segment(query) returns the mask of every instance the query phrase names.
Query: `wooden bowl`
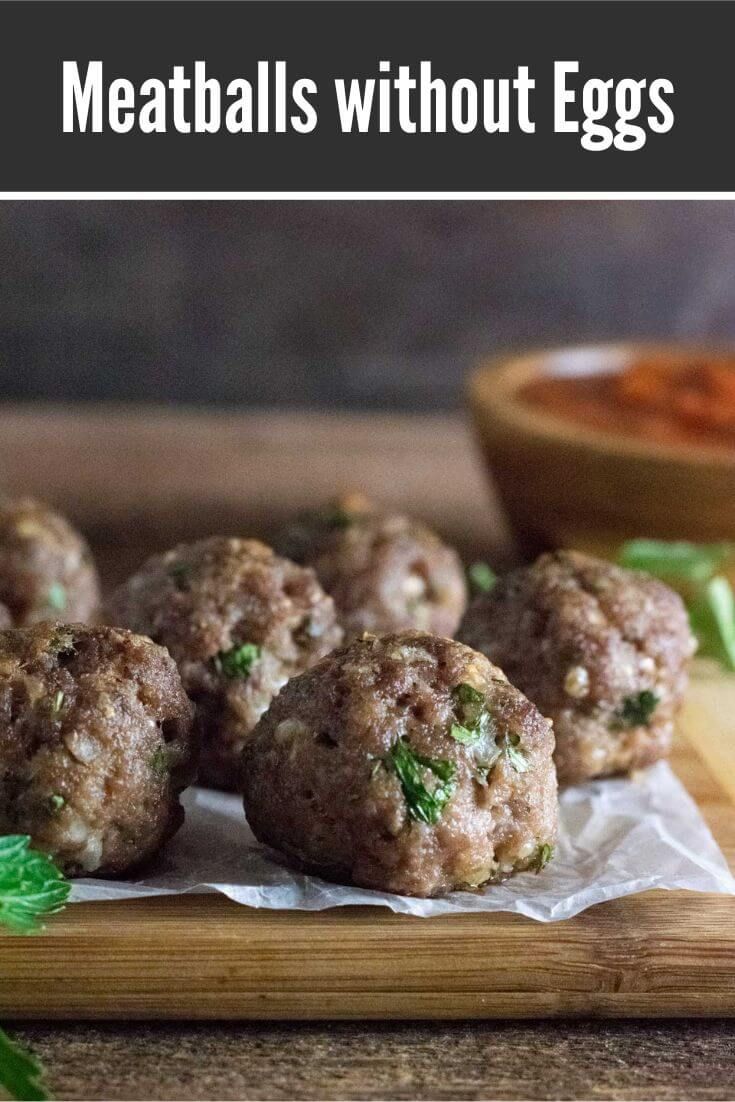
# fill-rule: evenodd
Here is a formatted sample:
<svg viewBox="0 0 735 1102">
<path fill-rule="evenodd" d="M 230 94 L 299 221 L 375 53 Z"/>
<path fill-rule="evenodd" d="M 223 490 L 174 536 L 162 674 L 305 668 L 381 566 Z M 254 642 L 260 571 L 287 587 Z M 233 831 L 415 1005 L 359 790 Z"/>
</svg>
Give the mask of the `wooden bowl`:
<svg viewBox="0 0 735 1102">
<path fill-rule="evenodd" d="M 468 388 L 470 405 L 485 459 L 522 549 L 531 553 L 545 547 L 574 547 L 608 555 L 625 539 L 640 536 L 701 541 L 735 539 L 735 455 L 716 447 L 655 443 L 570 423 L 521 401 L 518 390 L 543 374 L 580 375 L 621 370 L 639 358 L 653 354 L 669 359 L 673 370 L 691 357 L 733 355 L 733 350 L 674 345 L 633 343 L 569 347 L 498 358 L 483 364 L 471 375 Z"/>
</svg>

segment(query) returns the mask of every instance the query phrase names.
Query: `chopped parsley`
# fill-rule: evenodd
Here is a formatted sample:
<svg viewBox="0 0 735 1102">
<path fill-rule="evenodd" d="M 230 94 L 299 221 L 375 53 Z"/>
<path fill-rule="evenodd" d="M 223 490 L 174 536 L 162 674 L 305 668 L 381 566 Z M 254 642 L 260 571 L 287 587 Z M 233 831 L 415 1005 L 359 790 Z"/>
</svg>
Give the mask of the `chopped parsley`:
<svg viewBox="0 0 735 1102">
<path fill-rule="evenodd" d="M 533 869 L 539 874 L 552 858 L 554 854 L 554 847 L 548 843 L 543 843 L 538 846 L 533 857 L 532 861 L 529 865 L 529 869 Z"/>
<path fill-rule="evenodd" d="M 50 586 L 47 592 L 46 599 L 47 606 L 58 612 L 63 612 L 67 606 L 67 592 L 65 586 L 58 582 L 54 582 Z"/>
<path fill-rule="evenodd" d="M 186 583 L 191 573 L 191 567 L 189 563 L 179 562 L 171 565 L 168 570 L 168 574 L 174 583 L 176 588 L 182 591 L 187 588 Z"/>
<path fill-rule="evenodd" d="M 56 814 L 62 810 L 66 803 L 65 799 L 61 794 L 53 793 L 48 800 L 48 804 L 51 811 Z"/>
<path fill-rule="evenodd" d="M 491 733 L 492 722 L 486 706 L 485 696 L 478 690 L 468 683 L 461 683 L 453 689 L 452 694 L 457 722 L 452 724 L 450 731 L 451 737 L 462 744 L 470 745 L 479 741 L 487 734 Z"/>
<path fill-rule="evenodd" d="M 468 577 L 472 590 L 477 594 L 491 592 L 497 581 L 497 576 L 487 562 L 479 561 L 470 565 L 467 571 Z"/>
<path fill-rule="evenodd" d="M 69 631 L 65 629 L 59 629 L 54 632 L 48 644 L 48 653 L 57 657 L 61 655 L 74 653 L 75 649 L 75 643 L 73 634 Z"/>
<path fill-rule="evenodd" d="M 159 776 L 165 775 L 168 771 L 170 762 L 168 750 L 165 746 L 159 746 L 152 754 L 150 760 L 150 767 L 153 773 Z"/>
<path fill-rule="evenodd" d="M 213 659 L 216 671 L 231 679 L 245 679 L 250 675 L 253 665 L 259 658 L 261 654 L 261 647 L 252 643 L 246 643 L 234 647 L 227 651 L 222 651 Z"/>
<path fill-rule="evenodd" d="M 61 689 L 55 693 L 50 702 L 50 709 L 51 715 L 55 718 L 59 716 L 63 708 L 65 698 L 65 694 Z"/>
<path fill-rule="evenodd" d="M 505 757 L 511 767 L 518 773 L 525 773 L 530 767 L 527 757 L 519 747 L 520 743 L 520 736 L 516 734 L 509 734 L 504 736 L 500 749 L 500 753 Z"/>
<path fill-rule="evenodd" d="M 63 908 L 72 889 L 50 858 L 30 848 L 30 837 L 25 835 L 8 835 L 0 837 L 0 922 L 15 931 L 25 933 L 36 932 L 39 928 L 39 918 L 56 912 Z"/>
<path fill-rule="evenodd" d="M 735 548 L 729 543 L 698 544 L 685 541 L 667 541 L 648 539 L 635 539 L 623 544 L 618 556 L 619 563 L 626 568 L 644 571 L 664 580 L 702 582 L 709 580 L 723 563 L 734 554 Z"/>
<path fill-rule="evenodd" d="M 455 741 L 465 745 L 474 745 L 480 742 L 488 735 L 495 742 L 475 767 L 475 778 L 481 784 L 486 785 L 492 768 L 502 756 L 517 773 L 524 773 L 530 768 L 525 754 L 519 749 L 520 736 L 513 734 L 505 734 L 498 743 L 498 736 L 493 720 L 488 711 L 485 696 L 471 685 L 467 683 L 461 683 L 453 690 L 452 695 L 455 705 L 455 713 L 459 721 L 451 725 L 450 734 Z"/>
<path fill-rule="evenodd" d="M 439 820 L 456 787 L 456 765 L 451 761 L 425 757 L 412 748 L 407 738 L 401 737 L 393 745 L 383 761 L 387 768 L 392 769 L 399 781 L 406 804 L 409 818 L 434 826 Z M 431 790 L 426 785 L 427 773 L 433 774 L 437 782 Z"/>
<path fill-rule="evenodd" d="M 624 699 L 621 707 L 615 715 L 614 722 L 614 727 L 621 729 L 642 726 L 648 726 L 659 701 L 658 696 L 649 690 L 645 690 Z"/>
<path fill-rule="evenodd" d="M 0 1086 L 11 1099 L 30 1102 L 45 1102 L 49 1097 L 43 1081 L 43 1071 L 38 1061 L 28 1052 L 10 1038 L 4 1030 L 0 1029 Z"/>
</svg>

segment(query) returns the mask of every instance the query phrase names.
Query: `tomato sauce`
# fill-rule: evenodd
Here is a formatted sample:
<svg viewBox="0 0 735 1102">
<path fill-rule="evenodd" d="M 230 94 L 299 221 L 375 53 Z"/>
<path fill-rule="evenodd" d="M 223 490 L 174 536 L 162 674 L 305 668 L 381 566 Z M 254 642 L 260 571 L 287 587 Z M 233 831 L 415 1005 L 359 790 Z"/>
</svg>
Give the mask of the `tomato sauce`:
<svg viewBox="0 0 735 1102">
<path fill-rule="evenodd" d="M 530 405 L 556 415 L 567 421 L 600 430 L 660 443 L 717 446 L 735 450 L 735 358 L 688 360 L 672 365 L 670 360 L 653 357 L 637 361 L 622 372 L 581 376 L 549 376 L 535 380 L 521 389 L 520 396 Z"/>
</svg>

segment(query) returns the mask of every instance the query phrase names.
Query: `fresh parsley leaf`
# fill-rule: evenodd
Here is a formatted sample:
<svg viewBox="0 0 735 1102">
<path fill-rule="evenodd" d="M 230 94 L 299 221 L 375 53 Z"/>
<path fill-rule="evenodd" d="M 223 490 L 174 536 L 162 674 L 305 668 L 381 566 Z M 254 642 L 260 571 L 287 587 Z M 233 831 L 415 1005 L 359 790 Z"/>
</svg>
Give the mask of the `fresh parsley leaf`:
<svg viewBox="0 0 735 1102">
<path fill-rule="evenodd" d="M 4 1031 L 0 1028 L 0 1085 L 10 1097 L 18 1102 L 45 1102 L 50 1098 L 43 1081 L 43 1071 L 36 1058 L 11 1039 Z"/>
<path fill-rule="evenodd" d="M 733 545 L 725 542 L 706 544 L 698 544 L 685 541 L 666 541 L 647 539 L 635 539 L 623 544 L 618 556 L 619 564 L 627 568 L 644 571 L 664 580 L 695 582 L 705 582 L 713 576 L 724 561 L 731 557 L 735 551 Z"/>
<path fill-rule="evenodd" d="M 250 675 L 253 666 L 261 654 L 261 647 L 252 643 L 244 643 L 229 650 L 220 652 L 214 659 L 215 667 L 218 672 L 231 679 L 245 679 Z"/>
<path fill-rule="evenodd" d="M 710 579 L 689 607 L 692 628 L 699 642 L 699 654 L 716 659 L 730 670 L 735 670 L 735 598 L 731 584 L 728 579 L 720 575 Z"/>
<path fill-rule="evenodd" d="M 187 583 L 192 569 L 190 563 L 180 562 L 175 562 L 168 568 L 168 574 L 177 589 L 183 591 L 187 589 Z"/>
<path fill-rule="evenodd" d="M 614 727 L 622 728 L 631 728 L 639 726 L 648 726 L 659 701 L 659 697 L 650 690 L 645 690 L 624 699 L 621 707 L 615 715 Z"/>
<path fill-rule="evenodd" d="M 477 742 L 482 738 L 483 732 L 479 727 L 469 728 L 455 723 L 451 725 L 450 734 L 453 739 L 462 744 L 471 745 Z"/>
<path fill-rule="evenodd" d="M 49 798 L 48 802 L 50 810 L 55 814 L 62 810 L 66 803 L 64 798 L 61 794 L 54 793 Z"/>
<path fill-rule="evenodd" d="M 554 847 L 548 843 L 543 843 L 538 846 L 532 861 L 529 866 L 529 869 L 534 869 L 538 874 L 547 865 L 552 858 L 554 853 Z"/>
<path fill-rule="evenodd" d="M 57 657 L 61 655 L 74 653 L 75 649 L 74 635 L 66 629 L 59 629 L 53 633 L 48 645 L 48 652 L 53 656 Z"/>
<path fill-rule="evenodd" d="M 169 766 L 169 754 L 166 746 L 159 746 L 153 752 L 150 759 L 150 767 L 153 773 L 159 776 L 163 776 L 167 773 Z"/>
<path fill-rule="evenodd" d="M 399 781 L 407 807 L 408 814 L 411 819 L 431 825 L 435 825 L 453 794 L 456 786 L 456 766 L 452 761 L 429 758 L 421 755 L 412 748 L 407 738 L 401 737 L 394 743 L 384 761 L 395 773 Z M 437 782 L 432 791 L 424 783 L 427 771 L 437 777 Z"/>
<path fill-rule="evenodd" d="M 49 587 L 46 597 L 47 606 L 58 612 L 63 612 L 67 606 L 67 591 L 63 584 L 54 581 Z"/>
<path fill-rule="evenodd" d="M 497 582 L 497 576 L 487 562 L 479 561 L 470 565 L 467 571 L 468 577 L 472 590 L 477 594 L 490 592 Z"/>
<path fill-rule="evenodd" d="M 520 736 L 516 734 L 509 734 L 504 737 L 500 750 L 510 766 L 518 773 L 524 773 L 529 770 L 530 766 L 529 762 L 523 751 L 519 748 L 520 744 Z"/>
<path fill-rule="evenodd" d="M 54 718 L 59 716 L 64 706 L 65 693 L 59 689 L 50 700 L 50 710 L 51 714 Z"/>
<path fill-rule="evenodd" d="M 67 901 L 71 888 L 50 858 L 39 852 L 29 849 L 30 837 L 23 835 L 9 835 L 0 837 L 0 922 L 18 932 L 29 933 L 39 929 L 39 917 L 60 911 Z"/>
</svg>

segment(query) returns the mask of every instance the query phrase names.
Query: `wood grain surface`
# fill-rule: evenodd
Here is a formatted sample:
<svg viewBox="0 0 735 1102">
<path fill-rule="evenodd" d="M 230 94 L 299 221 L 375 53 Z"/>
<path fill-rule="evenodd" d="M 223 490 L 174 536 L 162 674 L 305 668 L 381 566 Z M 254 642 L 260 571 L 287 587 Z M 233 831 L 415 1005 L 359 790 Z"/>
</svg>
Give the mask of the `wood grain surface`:
<svg viewBox="0 0 735 1102">
<path fill-rule="evenodd" d="M 598 906 L 569 921 L 547 925 L 509 914 L 467 914 L 426 920 L 392 914 L 381 908 L 340 908 L 325 912 L 251 910 L 209 894 L 74 905 L 53 920 L 43 938 L 26 939 L 0 934 L 0 1014 L 17 1017 L 334 1019 L 555 1017 L 581 1014 L 601 1016 L 735 1016 L 735 908 L 732 897 L 680 892 L 651 892 Z M 735 858 L 733 806 L 687 742 L 679 744 L 673 765 L 697 800 L 725 851 Z"/>
<path fill-rule="evenodd" d="M 16 1024 L 16 1032 L 44 1061 L 58 1098 L 101 1099 L 415 1098 L 582 1099 L 735 1099 L 735 1021 L 719 1019 L 666 1022 L 594 1019 L 544 1021 L 260 1023 L 218 1022 Z M 500 564 L 513 556 L 504 523 L 485 484 L 462 418 L 387 418 L 238 414 L 88 407 L 64 410 L 6 407 L 0 410 L 0 481 L 7 489 L 37 493 L 67 509 L 88 531 L 108 582 L 118 579 L 145 554 L 174 541 L 219 530 L 267 534 L 296 500 L 307 503 L 338 486 L 354 485 L 424 515 L 455 539 L 466 555 L 487 554 Z M 600 957 L 608 986 L 598 994 L 611 1002 L 620 976 L 631 990 L 648 982 L 647 972 L 635 968 L 637 912 L 650 899 L 666 902 L 665 892 L 629 900 L 630 919 L 621 919 L 612 903 L 576 919 L 613 936 L 618 923 L 617 956 Z M 703 998 L 727 990 L 733 950 L 725 950 L 733 922 L 726 916 L 711 939 L 690 913 L 685 922 L 701 938 L 709 960 Z M 681 961 L 680 932 L 651 910 L 647 931 L 657 956 Z M 65 998 L 54 979 L 31 967 L 29 958 L 23 981 L 59 1009 Z M 113 973 L 136 948 L 117 936 L 91 967 Z M 715 831 L 732 831 L 732 810 L 720 796 L 708 809 Z M 535 968 L 523 940 L 531 924 L 514 918 L 509 939 Z M 697 764 L 687 780 L 696 796 L 711 789 L 710 775 Z M 74 942 L 77 971 L 85 971 L 91 943 L 79 936 Z M 228 940 L 228 923 L 244 911 L 222 902 L 221 940 Z M 715 739 L 699 746 L 723 780 Z M 589 970 L 580 964 L 575 982 L 589 1004 Z M 181 958 L 185 973 L 197 968 L 202 953 L 191 951 Z M 21 944 L 42 954 L 47 935 Z M 664 987 L 654 1014 L 670 1013 Z"/>
</svg>

